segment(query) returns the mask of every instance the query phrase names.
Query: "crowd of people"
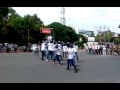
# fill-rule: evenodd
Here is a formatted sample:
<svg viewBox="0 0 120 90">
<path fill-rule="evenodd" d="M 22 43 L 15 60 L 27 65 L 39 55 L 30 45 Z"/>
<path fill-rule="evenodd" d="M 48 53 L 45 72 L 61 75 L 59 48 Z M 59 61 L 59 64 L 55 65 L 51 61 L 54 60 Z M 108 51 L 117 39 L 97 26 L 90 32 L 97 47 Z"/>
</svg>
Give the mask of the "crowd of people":
<svg viewBox="0 0 120 90">
<path fill-rule="evenodd" d="M 10 53 L 17 52 L 17 48 L 18 46 L 15 42 L 14 44 L 12 43 L 8 44 L 10 43 L 3 43 L 5 44 L 1 43 L 0 44 L 0 53 L 8 53 L 12 52 Z"/>
<path fill-rule="evenodd" d="M 114 54 L 120 55 L 120 45 L 118 44 L 98 44 L 94 43 L 92 44 L 85 44 L 85 50 L 87 54 L 94 55 L 116 55 Z"/>
<path fill-rule="evenodd" d="M 77 51 L 78 53 L 78 47 L 76 43 L 71 43 L 69 42 L 65 43 L 58 41 L 58 42 L 51 40 L 52 41 L 45 40 L 43 41 L 42 41 L 41 45 L 40 45 L 42 57 L 41 58 L 42 61 L 50 61 L 54 63 L 55 65 L 57 60 L 58 64 L 58 65 L 62 65 L 62 63 L 61 63 L 64 57 L 64 60 L 65 58 L 67 62 L 67 66 L 66 70 L 69 70 L 71 65 L 72 66 L 73 66 L 76 74 L 78 71 L 76 67 L 76 65 L 75 61 L 78 60 L 78 56 Z M 35 52 L 33 58 L 37 58 L 36 57 L 40 58 L 39 53 L 39 44 L 38 44 L 35 50 Z"/>
</svg>

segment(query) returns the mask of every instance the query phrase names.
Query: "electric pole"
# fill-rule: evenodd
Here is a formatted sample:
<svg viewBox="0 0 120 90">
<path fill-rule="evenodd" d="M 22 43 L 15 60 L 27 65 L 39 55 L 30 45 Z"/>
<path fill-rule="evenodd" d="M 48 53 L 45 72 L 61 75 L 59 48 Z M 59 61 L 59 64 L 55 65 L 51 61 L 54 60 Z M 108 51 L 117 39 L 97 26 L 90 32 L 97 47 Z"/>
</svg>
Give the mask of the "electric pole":
<svg viewBox="0 0 120 90">
<path fill-rule="evenodd" d="M 63 6 L 61 9 L 61 14 L 60 23 L 64 25 L 65 25 L 66 22 L 65 17 L 65 8 Z"/>
</svg>

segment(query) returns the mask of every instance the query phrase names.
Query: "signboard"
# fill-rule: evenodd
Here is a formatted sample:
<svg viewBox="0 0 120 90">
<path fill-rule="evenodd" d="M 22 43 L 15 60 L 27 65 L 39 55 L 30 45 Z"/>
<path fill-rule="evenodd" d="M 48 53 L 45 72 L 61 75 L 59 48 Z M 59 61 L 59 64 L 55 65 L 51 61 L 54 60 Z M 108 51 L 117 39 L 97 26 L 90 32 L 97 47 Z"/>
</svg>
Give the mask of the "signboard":
<svg viewBox="0 0 120 90">
<path fill-rule="evenodd" d="M 88 42 L 94 42 L 95 41 L 95 37 L 88 37 Z"/>
<path fill-rule="evenodd" d="M 42 28 L 41 31 L 41 33 L 47 34 L 51 34 L 51 29 L 49 28 Z"/>
</svg>

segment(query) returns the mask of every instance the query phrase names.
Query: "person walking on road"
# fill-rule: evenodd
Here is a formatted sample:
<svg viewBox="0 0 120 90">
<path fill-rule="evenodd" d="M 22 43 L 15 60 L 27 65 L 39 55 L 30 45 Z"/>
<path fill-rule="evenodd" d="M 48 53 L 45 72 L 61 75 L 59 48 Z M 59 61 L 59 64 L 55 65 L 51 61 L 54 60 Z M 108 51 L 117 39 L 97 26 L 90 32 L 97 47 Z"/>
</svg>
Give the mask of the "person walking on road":
<svg viewBox="0 0 120 90">
<path fill-rule="evenodd" d="M 35 58 L 36 54 L 37 56 L 40 60 L 39 55 L 39 46 L 38 43 L 35 49 L 33 58 Z"/>
<path fill-rule="evenodd" d="M 74 57 L 74 50 L 72 49 L 72 45 L 69 44 L 68 46 L 68 50 L 67 61 L 67 69 L 65 70 L 70 70 L 70 62 L 74 68 L 76 74 L 78 71 L 74 63 L 74 59 L 73 61 Z"/>
<path fill-rule="evenodd" d="M 46 44 L 43 40 L 41 46 L 42 59 L 43 60 L 44 60 L 45 56 L 47 61 L 46 49 Z"/>
</svg>

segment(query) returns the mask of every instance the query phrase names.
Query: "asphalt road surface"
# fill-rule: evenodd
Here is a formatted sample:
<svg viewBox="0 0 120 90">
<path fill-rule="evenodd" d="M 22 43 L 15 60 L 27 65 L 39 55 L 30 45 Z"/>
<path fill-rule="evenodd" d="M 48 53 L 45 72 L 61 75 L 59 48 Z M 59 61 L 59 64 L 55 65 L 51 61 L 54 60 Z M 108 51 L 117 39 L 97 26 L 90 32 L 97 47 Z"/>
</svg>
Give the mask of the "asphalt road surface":
<svg viewBox="0 0 120 90">
<path fill-rule="evenodd" d="M 33 53 L 14 53 L 4 54 L 0 54 L 0 83 L 120 83 L 120 56 L 99 55 L 87 55 L 84 51 L 80 51 L 79 54 L 79 56 L 80 62 L 76 62 L 77 68 L 79 69 L 78 73 L 74 73 L 74 70 L 72 66 L 71 69 L 72 70 L 66 70 L 67 65 L 66 60 L 64 60 L 62 61 L 63 65 L 52 64 L 54 63 L 52 62 L 41 61 L 40 59 L 34 59 L 33 57 Z"/>
</svg>

